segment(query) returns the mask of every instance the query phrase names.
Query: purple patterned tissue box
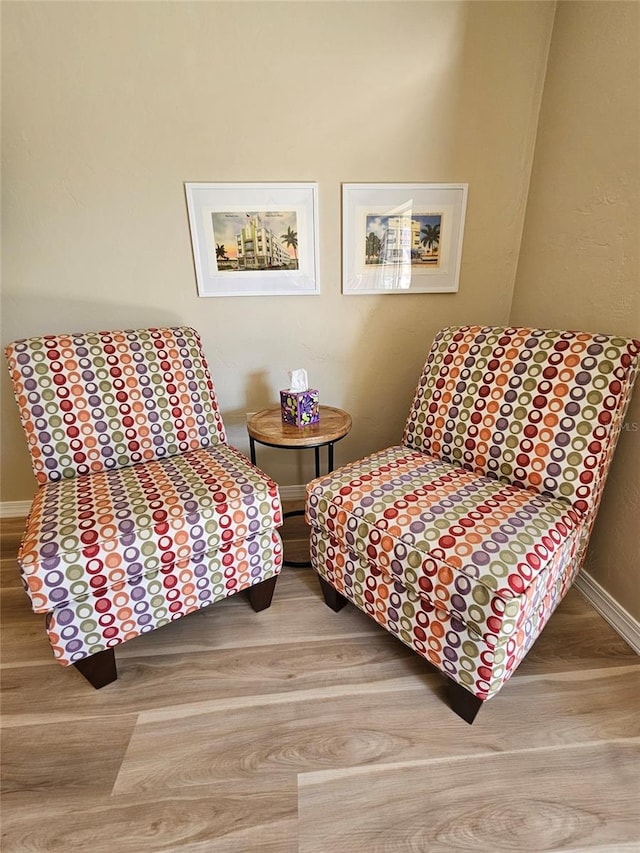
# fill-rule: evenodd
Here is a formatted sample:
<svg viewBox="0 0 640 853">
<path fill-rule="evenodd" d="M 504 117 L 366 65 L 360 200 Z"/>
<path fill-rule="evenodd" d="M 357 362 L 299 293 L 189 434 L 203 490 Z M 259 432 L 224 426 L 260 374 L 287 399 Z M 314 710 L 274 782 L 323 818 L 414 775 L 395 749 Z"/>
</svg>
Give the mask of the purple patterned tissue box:
<svg viewBox="0 0 640 853">
<path fill-rule="evenodd" d="M 280 393 L 282 417 L 282 422 L 300 427 L 304 427 L 319 421 L 319 394 L 318 390 L 311 389 L 301 392 L 294 392 L 283 389 Z"/>
</svg>

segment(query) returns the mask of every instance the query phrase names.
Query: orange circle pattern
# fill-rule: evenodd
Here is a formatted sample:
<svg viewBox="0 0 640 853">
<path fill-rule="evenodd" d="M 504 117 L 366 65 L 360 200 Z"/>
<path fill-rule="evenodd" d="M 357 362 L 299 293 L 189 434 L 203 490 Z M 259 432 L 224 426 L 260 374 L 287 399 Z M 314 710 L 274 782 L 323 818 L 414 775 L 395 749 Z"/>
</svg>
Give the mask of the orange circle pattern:
<svg viewBox="0 0 640 853">
<path fill-rule="evenodd" d="M 47 628 L 56 658 L 67 665 L 129 639 L 279 573 L 282 565 L 282 545 L 276 529 L 283 521 L 277 484 L 226 443 L 224 428 L 198 334 L 190 327 L 50 336 L 14 342 L 7 351 L 14 387 L 40 488 L 33 503 L 19 555 L 23 581 L 36 612 L 47 612 Z"/>
<path fill-rule="evenodd" d="M 338 591 L 459 684 L 484 700 L 494 695 L 515 670 L 573 580 L 581 564 L 639 362 L 640 342 L 611 336 L 515 328 L 465 327 L 445 329 L 434 339 L 405 428 L 402 446 L 388 448 L 312 482 L 307 490 L 307 518 L 312 527 L 312 562 L 315 569 Z"/>
<path fill-rule="evenodd" d="M 600 474 L 601 448 L 609 448 L 621 425 L 620 418 L 637 370 L 640 341 L 618 337 L 575 332 L 472 326 L 441 330 L 429 353 L 404 431 L 403 444 L 456 465 L 567 500 L 583 513 L 597 502 L 602 478 Z M 489 402 L 497 389 L 499 393 L 493 408 Z"/>
<path fill-rule="evenodd" d="M 188 327 L 168 328 L 42 336 L 16 341 L 6 349 L 15 395 L 28 441 L 34 473 L 39 485 L 162 458 L 227 440 L 198 332 Z"/>
</svg>

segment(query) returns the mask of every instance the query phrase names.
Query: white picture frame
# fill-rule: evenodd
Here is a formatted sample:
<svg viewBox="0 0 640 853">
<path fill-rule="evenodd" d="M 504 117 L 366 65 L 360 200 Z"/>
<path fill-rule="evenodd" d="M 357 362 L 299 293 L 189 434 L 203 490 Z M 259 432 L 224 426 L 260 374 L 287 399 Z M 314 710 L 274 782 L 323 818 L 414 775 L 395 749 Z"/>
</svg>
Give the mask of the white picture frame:
<svg viewBox="0 0 640 853">
<path fill-rule="evenodd" d="M 185 188 L 192 247 L 198 293 L 200 297 L 230 296 L 314 295 L 319 293 L 318 230 L 318 183 L 293 182 L 283 183 L 186 183 Z"/>
<path fill-rule="evenodd" d="M 342 293 L 346 295 L 430 293 L 458 292 L 468 189 L 468 184 L 422 183 L 343 183 L 342 188 Z"/>
</svg>

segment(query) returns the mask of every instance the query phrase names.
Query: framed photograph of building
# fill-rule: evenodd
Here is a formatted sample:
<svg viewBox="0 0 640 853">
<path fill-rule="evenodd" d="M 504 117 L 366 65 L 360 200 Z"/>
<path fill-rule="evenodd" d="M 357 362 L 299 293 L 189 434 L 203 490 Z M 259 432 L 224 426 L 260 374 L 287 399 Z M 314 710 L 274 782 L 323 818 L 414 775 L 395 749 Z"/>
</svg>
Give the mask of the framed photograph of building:
<svg viewBox="0 0 640 853">
<path fill-rule="evenodd" d="M 464 184 L 342 184 L 343 243 L 342 248 L 342 292 L 349 295 L 402 293 L 457 292 L 459 281 L 468 185 Z"/>
<path fill-rule="evenodd" d="M 305 295 L 319 293 L 317 183 L 186 183 L 185 188 L 192 247 L 199 296 Z"/>
</svg>

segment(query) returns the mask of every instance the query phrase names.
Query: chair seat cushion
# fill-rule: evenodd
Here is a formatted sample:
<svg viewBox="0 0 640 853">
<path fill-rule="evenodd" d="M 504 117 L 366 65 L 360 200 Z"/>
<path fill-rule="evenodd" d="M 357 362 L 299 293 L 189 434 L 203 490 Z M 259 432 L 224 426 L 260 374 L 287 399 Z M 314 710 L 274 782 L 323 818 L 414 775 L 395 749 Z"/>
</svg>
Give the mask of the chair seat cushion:
<svg viewBox="0 0 640 853">
<path fill-rule="evenodd" d="M 251 464 L 240 452 L 223 443 L 168 458 L 48 484 L 40 488 L 33 503 L 19 555 L 24 583 L 36 612 L 45 612 L 65 602 L 89 594 L 97 595 L 107 587 L 207 554 L 281 525 L 282 513 L 277 484 Z"/>
<path fill-rule="evenodd" d="M 450 464 L 420 452 L 397 445 L 309 483 L 307 494 L 307 521 L 314 528 L 326 531 L 356 556 L 401 582 L 402 586 L 471 625 L 480 635 L 491 634 L 491 617 L 519 612 L 522 597 L 545 569 L 566 562 L 575 551 L 584 527 L 582 515 L 567 502 L 525 490 Z"/>
</svg>

